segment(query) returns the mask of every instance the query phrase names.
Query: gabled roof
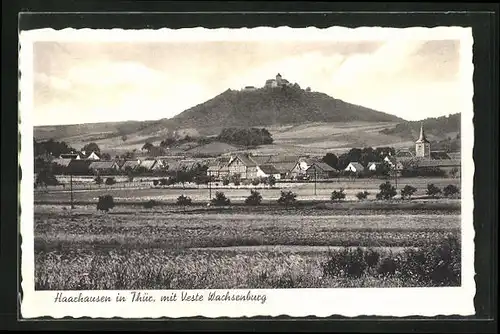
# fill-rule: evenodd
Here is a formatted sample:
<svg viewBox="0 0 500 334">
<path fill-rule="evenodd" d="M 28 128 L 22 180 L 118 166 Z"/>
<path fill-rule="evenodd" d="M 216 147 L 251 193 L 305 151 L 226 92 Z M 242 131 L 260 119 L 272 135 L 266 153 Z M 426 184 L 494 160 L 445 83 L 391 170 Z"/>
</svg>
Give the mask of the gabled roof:
<svg viewBox="0 0 500 334">
<path fill-rule="evenodd" d="M 268 175 L 279 174 L 280 172 L 272 165 L 260 165 L 259 167 L 262 171 L 264 173 Z"/>
<path fill-rule="evenodd" d="M 357 170 L 364 170 L 364 167 L 358 162 L 350 162 L 348 166 L 351 165 Z"/>
<path fill-rule="evenodd" d="M 141 160 L 140 167 L 143 167 L 147 169 L 150 169 L 155 165 L 156 161 L 157 160 L 143 160 L 142 162 Z"/>
<path fill-rule="evenodd" d="M 81 158 L 81 155 L 77 153 L 69 153 L 67 154 L 61 154 L 59 158 L 64 159 L 75 159 L 80 156 Z"/>
<path fill-rule="evenodd" d="M 308 170 L 311 169 L 316 168 L 325 172 L 334 172 L 337 170 L 335 169 L 329 165 L 323 162 L 317 161 L 319 162 L 314 162 L 308 169 Z"/>
<path fill-rule="evenodd" d="M 52 163 L 65 167 L 69 166 L 69 165 L 72 160 L 73 159 L 65 158 L 57 158 L 52 160 Z"/>
<path fill-rule="evenodd" d="M 110 169 L 114 167 L 115 166 L 115 162 L 113 161 L 92 161 L 89 166 L 90 169 Z"/>
<path fill-rule="evenodd" d="M 122 168 L 124 169 L 128 167 L 132 168 L 133 169 L 139 166 L 140 165 L 140 161 L 136 160 L 127 160 L 123 163 Z"/>
<path fill-rule="evenodd" d="M 237 154 L 234 159 L 230 162 L 231 165 L 234 160 L 238 159 L 247 167 L 256 167 L 257 165 L 258 164 L 254 161 L 252 159 L 250 156 L 243 154 Z"/>
</svg>

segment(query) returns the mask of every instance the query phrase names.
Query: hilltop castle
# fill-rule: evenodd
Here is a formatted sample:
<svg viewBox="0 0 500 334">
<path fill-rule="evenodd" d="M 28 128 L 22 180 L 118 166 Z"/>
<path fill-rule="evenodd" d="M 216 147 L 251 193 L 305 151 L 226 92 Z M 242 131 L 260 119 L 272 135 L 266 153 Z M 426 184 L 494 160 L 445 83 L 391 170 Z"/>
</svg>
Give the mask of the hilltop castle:
<svg viewBox="0 0 500 334">
<path fill-rule="evenodd" d="M 275 79 L 270 79 L 266 80 L 264 87 L 267 88 L 279 87 L 286 86 L 292 86 L 292 84 L 287 80 L 282 78 L 281 74 L 279 73 L 278 72 Z"/>
</svg>

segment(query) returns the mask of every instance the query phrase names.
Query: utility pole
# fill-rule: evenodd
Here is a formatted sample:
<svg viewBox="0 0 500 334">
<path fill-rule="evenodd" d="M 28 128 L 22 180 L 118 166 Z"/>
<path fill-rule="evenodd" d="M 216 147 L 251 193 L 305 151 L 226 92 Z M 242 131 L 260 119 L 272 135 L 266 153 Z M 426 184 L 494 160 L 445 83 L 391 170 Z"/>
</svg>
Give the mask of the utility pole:
<svg viewBox="0 0 500 334">
<path fill-rule="evenodd" d="M 316 189 L 317 173 L 316 167 L 315 165 L 314 172 L 314 195 L 316 195 L 317 194 Z"/>
<path fill-rule="evenodd" d="M 70 197 L 71 209 L 74 209 L 73 195 L 72 178 L 72 173 L 70 169 Z"/>
<path fill-rule="evenodd" d="M 398 189 L 398 167 L 396 154 L 395 156 L 395 188 Z"/>
<path fill-rule="evenodd" d="M 209 196 L 209 201 L 210 201 L 212 196 L 211 195 L 211 171 L 208 171 L 209 176 L 208 177 Z"/>
</svg>

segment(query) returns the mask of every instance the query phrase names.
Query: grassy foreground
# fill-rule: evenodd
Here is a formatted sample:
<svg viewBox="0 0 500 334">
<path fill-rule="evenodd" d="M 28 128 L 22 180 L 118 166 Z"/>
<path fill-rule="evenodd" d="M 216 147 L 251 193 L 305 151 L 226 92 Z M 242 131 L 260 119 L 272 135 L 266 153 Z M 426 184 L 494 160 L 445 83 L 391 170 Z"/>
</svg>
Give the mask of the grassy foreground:
<svg viewBox="0 0 500 334">
<path fill-rule="evenodd" d="M 224 288 L 388 287 L 450 285 L 460 285 L 460 215 L 434 211 L 419 215 L 402 213 L 390 214 L 340 215 L 333 212 L 310 215 L 308 211 L 298 211 L 293 215 L 255 213 L 188 213 L 153 210 L 121 209 L 109 215 L 95 212 L 95 207 L 69 212 L 53 206 L 36 206 L 35 211 L 35 288 L 45 290 L 90 289 L 191 289 Z M 286 246 L 295 247 L 293 251 L 279 251 Z M 276 246 L 277 250 L 265 251 L 265 246 Z M 241 246 L 255 247 L 250 251 L 243 251 Z M 330 253 L 319 246 L 333 247 Z M 351 249 L 346 246 L 366 248 Z"/>
</svg>

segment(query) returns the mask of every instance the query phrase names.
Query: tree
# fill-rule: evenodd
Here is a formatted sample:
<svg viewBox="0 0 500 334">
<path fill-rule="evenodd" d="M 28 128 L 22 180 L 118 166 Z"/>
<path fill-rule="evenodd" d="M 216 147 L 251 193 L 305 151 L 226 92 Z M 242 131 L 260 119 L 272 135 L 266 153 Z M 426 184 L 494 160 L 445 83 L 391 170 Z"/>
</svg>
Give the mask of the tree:
<svg viewBox="0 0 500 334">
<path fill-rule="evenodd" d="M 275 187 L 274 186 L 276 183 L 276 178 L 272 175 L 270 175 L 267 180 L 267 184 L 271 187 Z"/>
<path fill-rule="evenodd" d="M 223 192 L 219 192 L 217 191 L 215 195 L 215 198 L 211 199 L 211 203 L 214 205 L 219 206 L 223 206 L 228 205 L 230 204 L 230 200 L 227 198 Z"/>
<path fill-rule="evenodd" d="M 262 198 L 262 197 L 259 192 L 255 191 L 256 190 L 251 190 L 251 192 L 250 196 L 245 199 L 245 204 L 254 206 L 259 205 L 261 204 Z"/>
<path fill-rule="evenodd" d="M 285 205 L 283 206 L 287 207 L 296 203 L 296 200 L 297 194 L 296 194 L 291 191 L 281 191 L 281 195 L 279 199 L 277 200 L 278 204 Z"/>
<path fill-rule="evenodd" d="M 258 178 L 256 178 L 252 180 L 251 183 L 252 185 L 257 186 L 260 184 L 260 179 Z"/>
<path fill-rule="evenodd" d="M 327 153 L 322 159 L 323 162 L 327 164 L 331 167 L 337 169 L 339 160 L 337 156 L 333 153 Z"/>
<path fill-rule="evenodd" d="M 100 149 L 98 145 L 96 143 L 92 142 L 90 143 L 85 145 L 82 149 L 82 151 L 89 152 L 94 152 L 98 154 L 100 154 Z"/>
<path fill-rule="evenodd" d="M 125 135 L 121 135 L 123 136 L 121 138 L 123 142 L 124 142 L 129 138 Z"/>
<path fill-rule="evenodd" d="M 97 210 L 99 210 L 107 212 L 115 206 L 113 197 L 110 195 L 102 195 L 104 196 L 99 196 L 97 206 Z"/>
<path fill-rule="evenodd" d="M 100 157 L 101 157 L 101 161 L 102 160 L 108 161 L 111 160 L 111 157 L 109 153 L 102 153 Z"/>
<path fill-rule="evenodd" d="M 36 179 L 35 184 L 46 187 L 47 186 L 52 186 L 59 185 L 60 183 L 50 169 L 43 169 L 38 172 Z"/>
<path fill-rule="evenodd" d="M 447 186 L 443 189 L 443 192 L 444 196 L 449 197 L 455 196 L 455 195 L 459 193 L 459 188 L 454 185 L 451 184 Z"/>
<path fill-rule="evenodd" d="M 106 178 L 105 184 L 108 185 L 112 185 L 116 184 L 116 181 L 114 177 L 110 177 Z"/>
<path fill-rule="evenodd" d="M 182 195 L 178 197 L 177 200 L 176 204 L 179 205 L 184 206 L 188 206 L 192 204 L 192 199 L 186 196 Z"/>
<path fill-rule="evenodd" d="M 362 200 L 366 199 L 369 194 L 367 191 L 362 191 L 364 192 L 358 192 L 356 195 L 356 197 L 359 199 L 357 200 Z"/>
<path fill-rule="evenodd" d="M 450 175 L 454 178 L 456 177 L 459 171 L 460 170 L 456 167 L 453 167 L 450 171 Z"/>
<path fill-rule="evenodd" d="M 339 201 L 345 199 L 346 195 L 343 188 L 339 188 L 341 189 L 338 191 L 336 191 L 336 190 L 331 193 L 331 200 L 334 201 Z"/>
<path fill-rule="evenodd" d="M 103 182 L 102 178 L 98 175 L 97 176 L 94 180 L 97 185 L 101 185 Z"/>
<path fill-rule="evenodd" d="M 229 179 L 230 178 L 224 177 L 222 181 L 222 184 L 225 186 L 229 185 L 230 181 Z"/>
<path fill-rule="evenodd" d="M 441 189 L 437 187 L 433 184 L 428 184 L 426 194 L 434 198 L 441 194 Z"/>
<path fill-rule="evenodd" d="M 152 143 L 148 142 L 146 142 L 141 149 L 141 150 L 145 150 L 149 152 L 151 151 L 154 146 Z"/>
<path fill-rule="evenodd" d="M 401 189 L 401 198 L 404 199 L 411 199 L 411 196 L 418 190 L 414 187 L 409 185 L 406 185 L 405 187 Z"/>
<path fill-rule="evenodd" d="M 388 181 L 384 183 L 382 183 L 379 187 L 380 191 L 377 196 L 377 199 L 381 199 L 388 200 L 392 198 L 397 195 L 396 188 Z"/>
</svg>

